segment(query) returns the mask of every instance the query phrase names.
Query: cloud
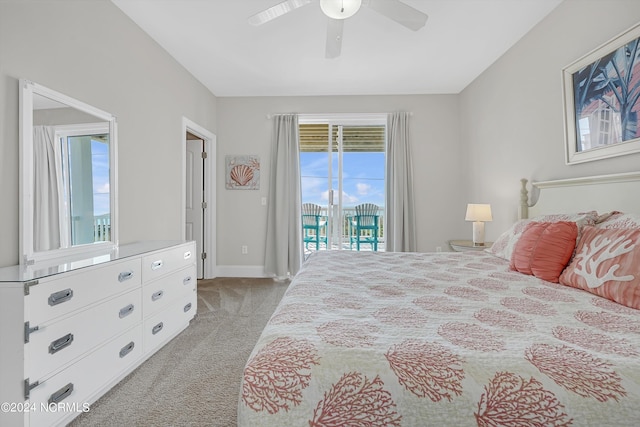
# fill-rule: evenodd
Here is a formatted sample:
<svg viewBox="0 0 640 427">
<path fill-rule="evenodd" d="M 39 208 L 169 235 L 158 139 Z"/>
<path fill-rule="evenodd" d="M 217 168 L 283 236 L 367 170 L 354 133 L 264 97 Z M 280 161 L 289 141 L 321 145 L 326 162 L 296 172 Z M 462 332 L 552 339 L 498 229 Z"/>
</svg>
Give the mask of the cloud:
<svg viewBox="0 0 640 427">
<path fill-rule="evenodd" d="M 357 196 L 353 196 L 343 191 L 343 205 L 346 204 L 353 204 L 358 202 L 359 200 Z"/>
<path fill-rule="evenodd" d="M 100 184 L 96 184 L 94 187 L 94 193 L 103 194 L 109 194 L 110 190 L 110 184 L 108 181 Z"/>
<path fill-rule="evenodd" d="M 364 183 L 357 183 L 356 185 L 357 193 L 360 195 L 368 195 L 371 189 L 371 185 Z"/>
<path fill-rule="evenodd" d="M 315 194 L 320 192 L 327 187 L 327 178 L 315 178 L 305 177 L 301 179 L 301 186 L 303 194 Z"/>
<path fill-rule="evenodd" d="M 346 204 L 351 204 L 356 203 L 360 200 L 357 196 L 351 195 L 344 191 L 343 190 L 342 197 L 342 201 L 343 205 Z M 329 198 L 328 195 L 328 190 L 325 191 L 321 193 L 321 200 L 328 203 Z M 337 197 L 337 193 L 335 194 L 334 195 L 334 205 L 338 203 Z"/>
</svg>

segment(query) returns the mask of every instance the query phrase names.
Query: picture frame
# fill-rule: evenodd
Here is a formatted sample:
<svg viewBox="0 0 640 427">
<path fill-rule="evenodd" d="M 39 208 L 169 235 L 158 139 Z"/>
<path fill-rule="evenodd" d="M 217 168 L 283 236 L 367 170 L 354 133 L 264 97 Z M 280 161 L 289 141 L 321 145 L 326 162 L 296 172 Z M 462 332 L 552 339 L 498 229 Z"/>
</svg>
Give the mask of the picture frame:
<svg viewBox="0 0 640 427">
<path fill-rule="evenodd" d="M 562 71 L 565 135 L 565 162 L 569 165 L 640 152 L 640 24 L 637 24 L 566 67 Z"/>
<path fill-rule="evenodd" d="M 259 190 L 260 186 L 260 158 L 256 155 L 226 155 L 226 189 L 235 190 Z"/>
</svg>

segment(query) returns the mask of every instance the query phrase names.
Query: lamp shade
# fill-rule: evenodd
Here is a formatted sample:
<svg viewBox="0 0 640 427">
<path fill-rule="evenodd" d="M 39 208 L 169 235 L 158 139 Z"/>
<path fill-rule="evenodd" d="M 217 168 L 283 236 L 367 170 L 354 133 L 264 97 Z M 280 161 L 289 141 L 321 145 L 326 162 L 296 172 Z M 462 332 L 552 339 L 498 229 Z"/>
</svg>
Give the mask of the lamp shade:
<svg viewBox="0 0 640 427">
<path fill-rule="evenodd" d="M 467 221 L 482 221 L 480 222 L 492 221 L 492 216 L 490 204 L 468 204 L 467 207 L 465 219 Z"/>
<path fill-rule="evenodd" d="M 360 8 L 361 4 L 361 0 L 320 0 L 320 6 L 324 14 L 331 18 L 336 19 L 345 19 L 350 17 L 354 15 Z"/>
</svg>

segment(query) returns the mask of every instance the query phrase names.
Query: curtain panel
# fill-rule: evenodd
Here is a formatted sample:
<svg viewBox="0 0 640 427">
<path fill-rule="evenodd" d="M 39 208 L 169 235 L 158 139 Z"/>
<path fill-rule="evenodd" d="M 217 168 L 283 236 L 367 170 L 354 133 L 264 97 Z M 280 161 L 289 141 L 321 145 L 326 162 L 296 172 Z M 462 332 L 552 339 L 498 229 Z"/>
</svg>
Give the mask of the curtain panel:
<svg viewBox="0 0 640 427">
<path fill-rule="evenodd" d="M 299 154 L 299 131 L 297 114 L 282 114 L 273 117 L 273 125 L 269 195 L 265 259 L 265 272 L 281 279 L 294 276 L 300 268 L 303 260 L 301 209 L 301 184 Z"/>
<path fill-rule="evenodd" d="M 413 183 L 413 171 L 409 133 L 409 120 L 410 114 L 406 112 L 395 112 L 388 115 L 387 123 L 386 200 L 385 225 L 385 232 L 386 251 L 393 252 L 408 252 L 417 250 L 416 243 L 414 198 Z"/>
<path fill-rule="evenodd" d="M 55 140 L 55 128 L 50 126 L 34 126 L 33 140 L 34 160 L 34 243 L 34 251 L 42 251 L 59 248 L 63 245 L 69 243 L 62 241 L 64 235 L 61 230 L 60 211 L 60 201 L 63 189 L 61 145 Z"/>
</svg>

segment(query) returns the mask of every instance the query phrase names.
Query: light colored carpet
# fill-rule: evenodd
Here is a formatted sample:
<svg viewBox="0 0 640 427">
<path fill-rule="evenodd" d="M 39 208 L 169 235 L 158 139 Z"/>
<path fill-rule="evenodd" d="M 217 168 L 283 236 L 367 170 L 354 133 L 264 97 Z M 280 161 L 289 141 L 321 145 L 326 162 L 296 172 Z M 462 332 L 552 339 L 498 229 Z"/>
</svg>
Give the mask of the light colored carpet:
<svg viewBox="0 0 640 427">
<path fill-rule="evenodd" d="M 198 282 L 198 314 L 189 327 L 160 350 L 91 406 L 90 411 L 81 415 L 71 423 L 71 427 L 90 426 L 235 426 L 242 370 L 262 330 L 288 286 L 288 282 L 277 282 L 270 279 L 254 279 L 220 278 Z"/>
</svg>

